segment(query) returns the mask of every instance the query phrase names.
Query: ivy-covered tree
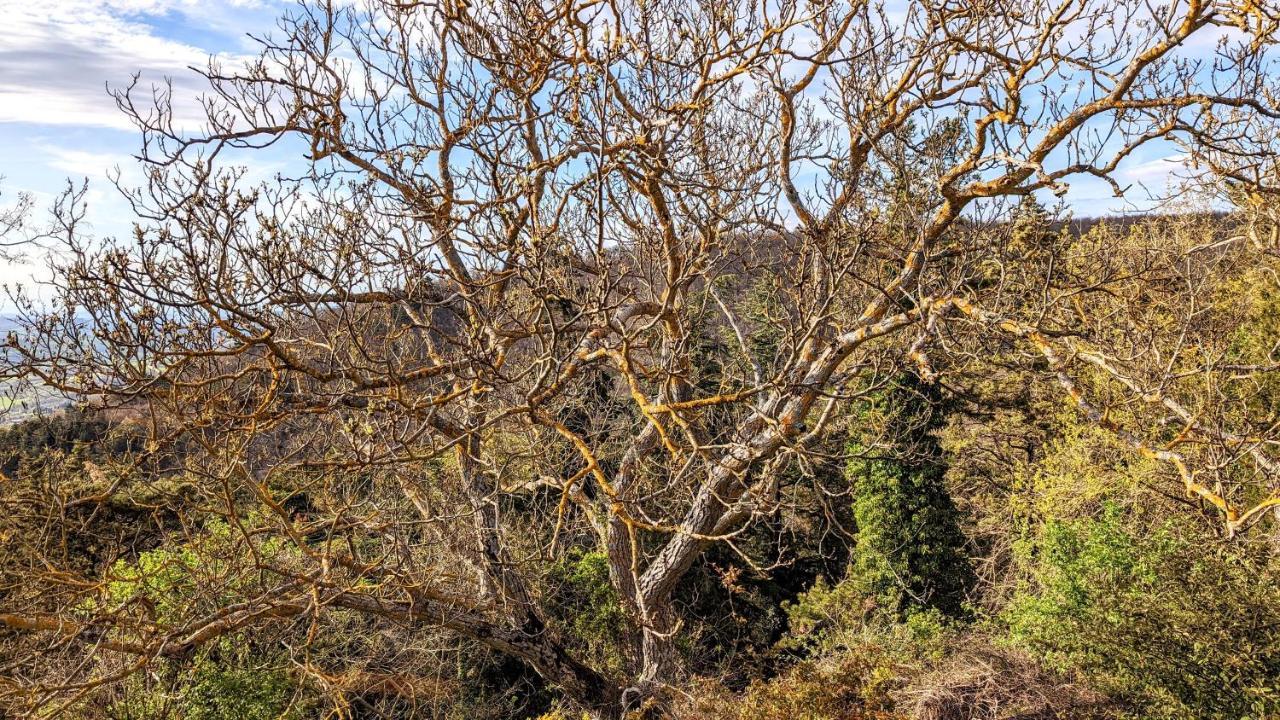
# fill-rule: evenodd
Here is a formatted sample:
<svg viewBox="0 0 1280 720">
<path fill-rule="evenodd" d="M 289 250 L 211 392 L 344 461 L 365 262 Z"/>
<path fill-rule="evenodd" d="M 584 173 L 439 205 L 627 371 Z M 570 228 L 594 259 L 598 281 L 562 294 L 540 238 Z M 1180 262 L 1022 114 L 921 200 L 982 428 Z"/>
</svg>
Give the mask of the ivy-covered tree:
<svg viewBox="0 0 1280 720">
<path fill-rule="evenodd" d="M 946 460 L 934 434 L 944 420 L 944 406 L 939 391 L 908 372 L 871 398 L 863 412 L 866 427 L 878 429 L 878 437 L 864 436 L 851 441 L 847 475 L 852 487 L 856 537 L 848 580 L 866 596 L 874 597 L 877 606 L 902 615 L 917 609 L 934 608 L 949 616 L 962 616 L 967 594 L 974 584 L 974 573 L 966 554 L 957 509 L 945 487 Z"/>
</svg>

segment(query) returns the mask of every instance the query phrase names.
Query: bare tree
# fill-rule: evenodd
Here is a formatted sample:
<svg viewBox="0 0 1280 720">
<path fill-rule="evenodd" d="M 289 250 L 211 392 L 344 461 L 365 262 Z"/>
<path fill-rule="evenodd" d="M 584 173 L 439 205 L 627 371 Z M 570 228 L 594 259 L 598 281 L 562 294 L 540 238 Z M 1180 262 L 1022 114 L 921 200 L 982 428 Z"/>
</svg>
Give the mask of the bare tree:
<svg viewBox="0 0 1280 720">
<path fill-rule="evenodd" d="M 77 663 L 57 680 L 13 672 L 6 684 L 38 702 L 80 692 L 238 629 L 346 611 L 413 628 L 439 628 L 523 660 L 584 710 L 604 719 L 655 701 L 683 674 L 674 594 L 689 569 L 713 543 L 729 544 L 785 501 L 783 473 L 844 420 L 842 409 L 906 365 L 930 379 L 968 334 L 1021 343 L 1088 413 L 1223 513 L 1229 533 L 1246 527 L 1277 501 L 1272 426 L 1237 431 L 1231 411 L 1212 425 L 1182 398 L 1184 364 L 1133 350 L 1133 317 L 1082 318 L 1077 300 L 1131 278 L 1100 247 L 1101 278 L 1006 253 L 1010 202 L 1090 176 L 1113 183 L 1120 163 L 1145 145 L 1173 139 L 1201 149 L 1236 141 L 1243 155 L 1274 163 L 1273 150 L 1239 133 L 1248 123 L 1277 118 L 1274 13 L 1260 3 L 1195 0 L 1126 7 L 1098 0 L 912 0 L 892 9 L 865 2 L 477 2 L 306 3 L 287 15 L 248 68 L 208 67 L 207 127 L 195 134 L 174 126 L 168 93 L 121 92 L 119 106 L 142 128 L 147 185 L 128 194 L 140 219 L 134 238 L 100 242 L 65 233 L 56 313 L 29 307 L 13 373 L 145 416 L 165 471 L 192 479 L 206 512 L 224 518 L 250 549 L 270 538 L 293 548 L 287 560 L 252 552 L 253 593 L 166 625 L 109 604 L 92 578 L 44 573 L 42 592 L 10 596 L 0 621 L 103 656 L 140 657 L 114 666 Z M 548 617 L 539 579 L 569 543 L 605 552 L 633 642 L 620 674 L 583 661 Z M 1231 448 L 1230 461 L 1258 465 L 1248 492 L 1203 482 L 1193 458 L 1167 443 L 1170 426 L 1107 411 L 1114 397 L 1172 414 L 1182 435 Z M 305 171 L 255 184 L 232 162 L 270 148 L 304 155 Z M 1188 43 L 1236 27 L 1208 61 L 1186 51 Z M 1237 372 L 1202 362 L 1197 377 Z"/>
<path fill-rule="evenodd" d="M 23 244 L 24 239 L 16 236 L 22 230 L 29 215 L 33 200 L 29 193 L 21 193 L 14 204 L 0 211 L 0 259 L 13 260 L 13 249 Z"/>
</svg>

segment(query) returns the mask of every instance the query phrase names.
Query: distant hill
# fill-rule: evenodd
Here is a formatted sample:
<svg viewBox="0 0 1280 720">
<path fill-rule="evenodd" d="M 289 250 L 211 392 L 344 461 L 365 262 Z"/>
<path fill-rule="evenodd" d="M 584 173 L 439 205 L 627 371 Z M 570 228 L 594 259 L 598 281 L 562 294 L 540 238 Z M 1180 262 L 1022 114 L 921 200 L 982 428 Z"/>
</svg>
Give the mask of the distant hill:
<svg viewBox="0 0 1280 720">
<path fill-rule="evenodd" d="M 48 389 L 36 387 L 22 387 L 11 381 L 0 380 L 0 426 L 10 425 L 34 418 L 56 413 L 71 405 L 70 401 Z M 19 328 L 18 322 L 12 316 L 0 315 L 0 339 Z"/>
</svg>

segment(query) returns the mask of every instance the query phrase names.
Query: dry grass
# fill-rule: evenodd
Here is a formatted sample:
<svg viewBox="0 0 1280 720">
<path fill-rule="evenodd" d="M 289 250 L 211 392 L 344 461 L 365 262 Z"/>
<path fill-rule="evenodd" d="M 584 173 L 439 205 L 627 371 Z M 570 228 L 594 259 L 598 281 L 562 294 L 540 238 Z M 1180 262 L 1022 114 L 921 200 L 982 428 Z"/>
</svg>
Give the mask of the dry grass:
<svg viewBox="0 0 1280 720">
<path fill-rule="evenodd" d="M 1086 690 L 1040 667 L 1028 657 L 1014 650 L 999 647 L 988 642 L 968 638 L 966 644 L 936 669 L 921 676 L 899 694 L 899 708 L 915 720 L 1079 720 L 1116 717 L 1114 705 L 1107 698 Z"/>
</svg>

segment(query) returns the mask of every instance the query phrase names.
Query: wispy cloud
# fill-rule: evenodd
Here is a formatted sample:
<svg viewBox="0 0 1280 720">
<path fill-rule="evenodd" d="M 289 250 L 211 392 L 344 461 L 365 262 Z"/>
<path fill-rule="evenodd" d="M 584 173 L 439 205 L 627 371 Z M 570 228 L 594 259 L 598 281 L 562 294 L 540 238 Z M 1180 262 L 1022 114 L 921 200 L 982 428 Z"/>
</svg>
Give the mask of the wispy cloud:
<svg viewBox="0 0 1280 720">
<path fill-rule="evenodd" d="M 163 36 L 148 20 L 157 21 L 176 14 L 204 12 L 212 20 L 213 16 L 189 0 L 60 0 L 45 3 L 16 0 L 0 0 L 0 11 L 5 19 L 5 31 L 0 42 L 0 122 L 18 122 L 42 125 L 70 125 L 124 129 L 130 128 L 127 118 L 119 112 L 106 86 L 123 87 L 135 73 L 141 73 L 142 83 L 151 84 L 173 79 L 176 97 L 188 101 L 175 107 L 181 121 L 197 120 L 195 100 L 200 90 L 199 78 L 187 68 L 205 65 L 209 50 Z M 240 5 L 257 5 L 239 0 Z"/>
<path fill-rule="evenodd" d="M 1141 186 L 1152 192 L 1163 193 L 1174 190 L 1179 181 L 1177 173 L 1185 168 L 1187 157 L 1182 154 L 1172 154 L 1166 156 L 1122 166 L 1116 174 L 1118 182 L 1124 185 L 1129 184 Z"/>
<path fill-rule="evenodd" d="M 130 155 L 121 153 L 95 152 L 48 145 L 41 145 L 40 149 L 45 154 L 47 166 L 73 177 L 84 177 L 95 180 L 99 179 L 101 175 L 118 167 L 129 167 L 136 163 Z"/>
</svg>

